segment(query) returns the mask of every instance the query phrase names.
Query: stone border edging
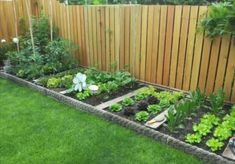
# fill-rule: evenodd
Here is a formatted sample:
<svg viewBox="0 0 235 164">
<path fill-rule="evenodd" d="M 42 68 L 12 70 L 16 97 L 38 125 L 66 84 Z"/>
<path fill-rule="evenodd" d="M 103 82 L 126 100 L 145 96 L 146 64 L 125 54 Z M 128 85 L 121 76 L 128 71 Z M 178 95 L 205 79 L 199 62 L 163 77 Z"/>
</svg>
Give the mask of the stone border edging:
<svg viewBox="0 0 235 164">
<path fill-rule="evenodd" d="M 175 148 L 179 149 L 185 152 L 186 153 L 194 155 L 200 159 L 207 162 L 215 164 L 222 164 L 226 163 L 230 164 L 235 163 L 235 162 L 227 159 L 219 155 L 210 152 L 196 146 L 194 146 L 179 140 L 168 135 L 155 130 L 149 128 L 145 126 L 129 120 L 127 119 L 106 111 L 98 109 L 93 106 L 74 99 L 56 92 L 30 82 L 9 74 L 2 72 L 0 72 L 0 77 L 7 79 L 40 92 L 41 93 L 50 96 L 63 103 L 76 108 L 77 109 L 87 112 L 92 113 L 105 119 L 119 124 L 132 130 L 133 130 L 138 133 L 152 138 L 155 140 L 165 144 L 170 145 Z"/>
</svg>

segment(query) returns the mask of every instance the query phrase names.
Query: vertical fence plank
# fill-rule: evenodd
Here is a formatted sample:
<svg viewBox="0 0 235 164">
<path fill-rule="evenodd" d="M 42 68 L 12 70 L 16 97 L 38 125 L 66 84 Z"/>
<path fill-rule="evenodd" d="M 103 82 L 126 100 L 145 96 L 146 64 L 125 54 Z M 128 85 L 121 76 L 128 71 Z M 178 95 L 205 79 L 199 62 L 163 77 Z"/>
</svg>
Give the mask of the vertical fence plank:
<svg viewBox="0 0 235 164">
<path fill-rule="evenodd" d="M 102 54 L 101 49 L 102 48 L 101 45 L 102 41 L 101 32 L 101 8 L 102 7 L 98 6 L 96 8 L 96 19 L 97 35 L 97 48 L 98 68 L 101 69 L 102 67 L 102 56 L 101 52 Z"/>
<path fill-rule="evenodd" d="M 153 23 L 153 33 L 152 50 L 151 67 L 151 71 L 150 82 L 155 83 L 156 79 L 157 79 L 156 76 L 157 70 L 158 56 L 159 36 L 160 22 L 159 24 L 160 20 L 160 6 L 158 5 L 156 6 L 154 6 Z"/>
<path fill-rule="evenodd" d="M 147 24 L 148 10 L 148 6 L 142 6 L 142 29 L 141 34 L 142 32 L 141 37 L 141 48 L 140 65 L 141 65 L 140 68 L 140 78 L 141 80 L 145 80 L 145 72 L 146 56 L 146 49 L 147 33 Z"/>
<path fill-rule="evenodd" d="M 110 69 L 110 44 L 109 46 L 110 40 L 110 34 L 109 36 L 110 30 L 110 28 L 109 21 L 110 23 L 109 18 L 109 7 L 106 6 L 105 9 L 105 33 L 106 49 L 105 53 L 106 57 L 106 70 L 109 71 Z"/>
<path fill-rule="evenodd" d="M 217 38 L 213 40 L 213 42 L 212 47 L 210 60 L 209 65 L 208 74 L 206 84 L 206 93 L 209 94 L 213 91 L 213 89 L 215 81 L 216 72 L 217 68 L 217 64 L 218 60 L 220 47 L 221 39 L 222 38 Z"/>
<path fill-rule="evenodd" d="M 163 85 L 168 85 L 169 83 L 170 66 L 171 60 L 172 43 L 173 33 L 174 21 L 175 7 L 173 6 L 168 6 L 167 15 L 167 21 L 166 36 L 166 40 L 165 51 L 164 58 L 163 75 Z"/>
<path fill-rule="evenodd" d="M 218 89 L 223 87 L 224 78 L 227 60 L 228 60 L 229 50 L 231 39 L 231 37 L 230 36 L 226 36 L 222 38 L 221 48 L 220 51 L 218 63 L 217 68 L 218 66 L 217 70 L 218 69 L 216 73 L 215 84 L 215 86 L 213 90 L 218 90 Z"/>
<path fill-rule="evenodd" d="M 153 37 L 153 20 L 154 8 L 153 6 L 149 6 L 148 15 L 148 19 L 147 36 L 147 45 L 146 58 L 146 62 L 145 79 L 146 81 L 150 81 L 151 77 L 151 71 L 152 55 L 152 49 L 153 43 L 152 45 Z"/>
<path fill-rule="evenodd" d="M 140 65 L 141 49 L 141 26 L 142 11 L 141 13 L 142 7 L 140 6 L 136 6 L 136 40 L 135 55 L 136 55 L 135 58 L 135 69 L 134 74 L 136 78 L 140 79 Z"/>
<path fill-rule="evenodd" d="M 124 31 L 125 27 L 125 23 L 124 6 L 120 6 L 120 25 L 119 23 L 120 29 L 120 52 L 119 59 L 120 57 L 119 63 L 120 61 L 119 65 L 120 69 L 124 69 L 125 57 L 125 32 L 124 34 L 125 30 Z"/>
<path fill-rule="evenodd" d="M 110 66 L 112 71 L 114 70 L 116 62 L 115 59 L 115 17 L 114 6 L 111 6 L 110 15 L 110 28 L 111 32 L 109 33 L 110 35 L 110 47 L 111 61 Z"/>
<path fill-rule="evenodd" d="M 190 8 L 190 6 L 183 6 L 182 20 L 181 29 L 180 42 L 179 55 L 180 53 L 178 60 L 177 71 L 176 84 L 176 88 L 182 89 L 183 80 L 184 68 L 185 60 L 187 45 L 187 38 L 189 26 Z"/>
<path fill-rule="evenodd" d="M 202 33 L 197 33 L 195 43 L 194 54 L 192 68 L 191 78 L 190 87 L 191 90 L 195 90 L 198 84 L 199 75 L 200 67 L 200 63 L 202 55 L 203 44 L 203 40 L 204 34 Z M 197 23 L 199 24 L 201 16 L 206 13 L 207 9 L 207 7 L 203 6 L 201 7 L 199 7 L 199 11 Z"/>
<path fill-rule="evenodd" d="M 175 11 L 175 19 L 174 24 L 173 41 L 172 49 L 171 62 L 170 73 L 169 86 L 174 87 L 175 85 L 176 77 L 177 63 L 178 59 L 179 45 L 180 36 L 181 22 L 182 10 L 182 6 L 176 6 Z"/>
<path fill-rule="evenodd" d="M 189 90 L 190 86 L 191 70 L 192 70 L 193 60 L 193 55 L 195 42 L 196 28 L 197 18 L 198 12 L 198 8 L 197 6 L 193 6 L 192 8 L 191 6 L 190 20 L 189 25 L 188 40 L 186 54 L 185 65 L 184 69 L 183 84 L 183 90 Z"/>
<path fill-rule="evenodd" d="M 159 44 L 158 60 L 157 69 L 157 81 L 156 79 L 157 84 L 162 84 L 163 72 L 164 61 L 165 45 L 166 28 L 167 12 L 167 6 L 163 5 L 162 7 L 161 5 L 160 22 L 160 27 Z"/>
<path fill-rule="evenodd" d="M 231 44 L 228 60 L 226 71 L 226 73 L 224 83 L 224 90 L 226 94 L 225 96 L 227 100 L 233 100 L 234 103 L 235 101 L 235 99 L 230 99 L 230 96 L 232 92 L 233 82 L 235 75 L 235 54 L 234 56 L 235 52 L 235 45 L 234 45 L 235 43 L 232 38 Z"/>
<path fill-rule="evenodd" d="M 100 23 L 101 37 L 101 58 L 102 62 L 101 69 L 104 70 L 105 70 L 106 66 L 106 61 L 105 57 L 106 59 L 105 50 L 105 42 L 106 44 L 105 39 L 105 7 L 101 7 L 100 9 L 101 15 Z"/>
<path fill-rule="evenodd" d="M 125 19 L 125 27 L 124 31 L 125 37 L 124 41 L 125 43 L 125 54 L 124 52 L 125 59 L 124 66 L 129 72 L 130 68 L 130 7 L 126 6 L 124 7 Z"/>
</svg>

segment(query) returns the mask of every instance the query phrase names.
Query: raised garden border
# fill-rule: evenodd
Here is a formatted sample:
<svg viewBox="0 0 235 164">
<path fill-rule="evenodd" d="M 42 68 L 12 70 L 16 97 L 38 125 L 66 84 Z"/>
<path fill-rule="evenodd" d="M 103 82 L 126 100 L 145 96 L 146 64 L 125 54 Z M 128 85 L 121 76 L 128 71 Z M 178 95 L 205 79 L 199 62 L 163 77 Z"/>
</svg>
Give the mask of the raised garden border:
<svg viewBox="0 0 235 164">
<path fill-rule="evenodd" d="M 110 113 L 110 112 L 99 109 L 93 106 L 74 99 L 43 87 L 22 79 L 10 74 L 0 71 L 0 77 L 10 80 L 18 84 L 25 86 L 34 90 L 38 91 L 44 95 L 52 97 L 60 102 L 76 108 L 77 109 L 86 112 L 92 113 L 100 117 L 105 119 L 119 124 L 140 134 L 144 135 L 164 144 L 170 145 L 175 148 L 179 149 L 185 152 L 186 153 L 194 155 L 203 161 L 215 164 L 221 164 L 223 163 L 234 164 L 235 162 L 227 159 L 221 156 L 203 149 L 189 144 L 179 140 L 170 136 L 149 128 L 145 126 L 121 117 L 117 115 Z"/>
</svg>

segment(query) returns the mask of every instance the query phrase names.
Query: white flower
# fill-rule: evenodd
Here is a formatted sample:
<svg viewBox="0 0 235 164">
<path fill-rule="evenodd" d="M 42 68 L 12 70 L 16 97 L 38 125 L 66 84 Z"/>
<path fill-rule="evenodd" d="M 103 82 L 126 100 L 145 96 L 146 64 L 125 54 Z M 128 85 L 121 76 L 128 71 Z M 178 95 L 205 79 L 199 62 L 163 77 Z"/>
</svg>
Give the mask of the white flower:
<svg viewBox="0 0 235 164">
<path fill-rule="evenodd" d="M 1 43 L 5 43 L 6 41 L 7 40 L 3 39 L 2 38 Z"/>
<path fill-rule="evenodd" d="M 17 44 L 19 41 L 19 39 L 15 37 L 14 39 L 13 37 L 13 42 Z"/>
<path fill-rule="evenodd" d="M 77 74 L 76 74 L 75 78 L 73 80 L 73 85 L 74 83 L 73 88 L 76 92 L 77 91 L 81 92 L 83 88 L 84 89 L 86 86 L 86 78 L 87 78 L 85 74 L 79 73 Z"/>
<path fill-rule="evenodd" d="M 65 0 L 64 3 L 66 5 L 68 5 L 68 0 Z"/>
</svg>

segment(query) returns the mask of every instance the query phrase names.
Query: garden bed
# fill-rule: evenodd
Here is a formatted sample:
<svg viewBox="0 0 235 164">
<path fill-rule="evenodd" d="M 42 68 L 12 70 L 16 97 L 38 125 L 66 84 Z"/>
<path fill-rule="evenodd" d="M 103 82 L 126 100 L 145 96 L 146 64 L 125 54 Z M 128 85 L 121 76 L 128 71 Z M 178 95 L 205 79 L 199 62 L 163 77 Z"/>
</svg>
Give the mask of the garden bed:
<svg viewBox="0 0 235 164">
<path fill-rule="evenodd" d="M 136 123 L 127 119 L 127 117 L 122 117 L 122 113 L 116 113 L 115 115 L 105 110 L 99 110 L 94 107 L 91 106 L 70 98 L 66 96 L 36 85 L 34 84 L 21 79 L 10 75 L 5 73 L 0 73 L 0 76 L 14 81 L 21 84 L 25 85 L 29 87 L 37 90 L 43 93 L 54 97 L 62 102 L 73 106 L 77 108 L 82 110 L 91 112 L 95 114 L 103 117 L 109 120 L 119 123 L 124 126 L 127 127 L 147 136 L 149 136 L 161 142 L 169 144 L 173 146 L 181 149 L 188 153 L 194 154 L 195 155 L 201 159 L 212 162 L 217 163 L 233 163 L 233 162 L 213 153 L 206 151 L 195 146 L 193 146 L 184 142 L 182 142 L 183 140 L 179 138 L 180 140 L 176 139 L 174 139 L 178 137 L 173 135 L 168 132 L 163 130 L 165 128 L 161 128 L 160 131 L 154 130 L 147 127 L 142 124 Z"/>
</svg>

